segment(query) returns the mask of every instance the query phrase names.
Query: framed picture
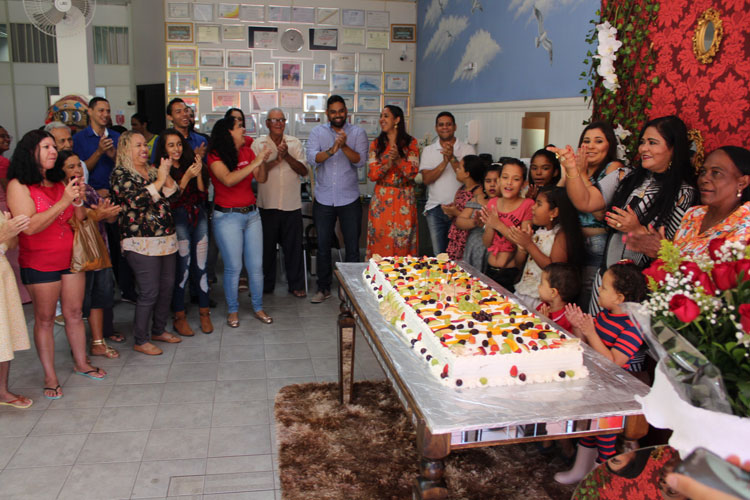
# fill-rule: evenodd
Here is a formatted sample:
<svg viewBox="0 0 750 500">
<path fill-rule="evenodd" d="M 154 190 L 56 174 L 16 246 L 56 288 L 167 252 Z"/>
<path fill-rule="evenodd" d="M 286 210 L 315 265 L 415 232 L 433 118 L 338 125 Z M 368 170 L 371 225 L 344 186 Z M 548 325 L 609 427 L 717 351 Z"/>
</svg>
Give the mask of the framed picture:
<svg viewBox="0 0 750 500">
<path fill-rule="evenodd" d="M 169 43 L 179 42 L 188 43 L 193 43 L 193 23 L 169 23 L 169 22 L 165 24 L 165 41 Z"/>
<path fill-rule="evenodd" d="M 278 27 L 256 27 L 252 26 L 248 28 L 248 48 L 274 49 L 277 48 L 278 42 Z"/>
<path fill-rule="evenodd" d="M 342 25 L 347 26 L 365 26 L 365 10 L 343 9 L 342 12 Z"/>
<path fill-rule="evenodd" d="M 416 43 L 416 24 L 391 24 L 391 42 L 399 42 Z"/>
<path fill-rule="evenodd" d="M 251 107 L 253 111 L 261 111 L 266 112 L 273 108 L 278 106 L 278 92 L 252 92 L 251 97 Z"/>
<path fill-rule="evenodd" d="M 327 81 L 327 68 L 326 64 L 313 64 L 313 69 L 312 80 L 317 81 Z"/>
<path fill-rule="evenodd" d="M 210 134 L 216 122 L 224 118 L 224 113 L 206 113 L 201 115 L 200 124 L 200 128 L 203 133 Z"/>
<path fill-rule="evenodd" d="M 322 25 L 339 25 L 339 8 L 322 8 L 318 7 L 317 10 L 317 17 L 316 15 L 317 24 Z"/>
<path fill-rule="evenodd" d="M 359 53 L 358 71 L 363 72 L 377 72 L 379 73 L 383 71 L 383 54 L 379 53 Z"/>
<path fill-rule="evenodd" d="M 271 90 L 275 89 L 275 63 L 255 63 L 254 68 L 254 78 L 256 90 Z"/>
<path fill-rule="evenodd" d="M 369 49 L 389 49 L 389 31 L 368 30 L 366 36 L 366 47 Z"/>
<path fill-rule="evenodd" d="M 174 46 L 167 46 L 167 68 L 196 68 L 196 47 Z"/>
<path fill-rule="evenodd" d="M 235 25 L 224 24 L 222 27 L 222 40 L 227 41 L 245 41 L 245 29 L 244 25 Z"/>
<path fill-rule="evenodd" d="M 295 134 L 297 137 L 306 138 L 314 127 L 324 123 L 326 119 L 326 114 L 319 112 L 307 112 L 303 113 L 296 113 L 294 118 L 295 120 Z"/>
<path fill-rule="evenodd" d="M 367 11 L 366 16 L 366 21 L 367 27 L 374 28 L 388 28 L 389 24 L 389 11 Z"/>
<path fill-rule="evenodd" d="M 341 41 L 342 45 L 352 45 L 361 46 L 365 45 L 365 28 L 348 28 L 346 27 L 342 29 L 342 34 Z"/>
<path fill-rule="evenodd" d="M 364 114 L 356 113 L 353 117 L 352 124 L 361 127 L 365 131 L 368 136 L 377 136 L 379 133 L 379 114 Z"/>
<path fill-rule="evenodd" d="M 246 135 L 250 135 L 255 136 L 259 133 L 259 115 L 256 113 L 245 113 L 246 121 Z"/>
<path fill-rule="evenodd" d="M 358 94 L 357 99 L 357 103 L 356 110 L 359 114 L 359 112 L 381 112 L 381 96 L 379 95 Z"/>
<path fill-rule="evenodd" d="M 382 74 L 369 74 L 359 73 L 358 75 L 357 92 L 382 93 L 382 85 L 383 78 Z"/>
<path fill-rule="evenodd" d="M 345 101 L 345 105 L 348 111 L 352 112 L 356 109 L 355 108 L 356 103 L 355 94 L 349 94 L 343 93 L 341 94 L 337 94 Z"/>
<path fill-rule="evenodd" d="M 214 20 L 213 15 L 213 4 L 203 3 L 193 3 L 193 20 L 200 22 L 211 22 Z"/>
<path fill-rule="evenodd" d="M 331 72 L 348 71 L 356 71 L 356 54 L 352 53 L 331 53 Z"/>
<path fill-rule="evenodd" d="M 356 86 L 356 73 L 332 73 L 331 78 L 330 89 L 332 93 L 347 92 L 355 92 Z"/>
<path fill-rule="evenodd" d="M 201 48 L 199 51 L 199 65 L 202 67 L 211 67 L 224 68 L 224 49 L 205 49 Z"/>
<path fill-rule="evenodd" d="M 328 94 L 316 93 L 305 93 L 303 97 L 303 108 L 305 112 L 325 112 L 327 105 Z"/>
<path fill-rule="evenodd" d="M 227 68 L 252 68 L 252 52 L 244 50 L 227 50 Z"/>
<path fill-rule="evenodd" d="M 261 23 L 265 21 L 265 5 L 249 5 L 241 4 L 240 7 L 240 20 L 248 22 L 261 22 Z"/>
<path fill-rule="evenodd" d="M 315 24 L 315 7 L 292 7 L 291 21 L 295 23 L 310 24 Z"/>
<path fill-rule="evenodd" d="M 403 111 L 405 116 L 409 116 L 409 96 L 384 95 L 383 98 L 383 106 L 390 105 L 394 105 L 400 107 Z"/>
<path fill-rule="evenodd" d="M 291 22 L 291 7 L 287 6 L 280 6 L 268 5 L 268 22 Z"/>
<path fill-rule="evenodd" d="M 302 86 L 302 63 L 299 61 L 279 61 L 279 88 L 296 89 L 300 89 Z"/>
<path fill-rule="evenodd" d="M 200 24 L 196 26 L 196 43 L 203 43 L 220 44 L 220 26 L 218 25 Z"/>
<path fill-rule="evenodd" d="M 201 70 L 199 73 L 199 86 L 200 90 L 223 90 L 226 88 L 225 73 L 223 70 Z"/>
<path fill-rule="evenodd" d="M 390 73 L 388 72 L 384 74 L 384 91 L 387 93 L 410 93 L 410 73 Z"/>
<path fill-rule="evenodd" d="M 187 2 L 168 2 L 167 7 L 167 18 L 176 19 L 191 19 L 190 10 L 190 4 Z"/>
<path fill-rule="evenodd" d="M 338 29 L 310 28 L 309 31 L 309 42 L 310 50 L 337 50 L 338 46 Z"/>
<path fill-rule="evenodd" d="M 167 71 L 168 83 L 168 94 L 197 94 L 199 89 L 198 80 L 198 76 L 196 71 Z"/>
<path fill-rule="evenodd" d="M 167 102 L 174 97 L 180 97 L 184 102 L 186 106 L 192 108 L 197 114 L 199 102 L 199 96 L 195 95 L 188 96 L 187 94 L 183 96 L 170 96 Z"/>
<path fill-rule="evenodd" d="M 212 93 L 212 111 L 226 111 L 231 108 L 239 108 L 240 104 L 240 93 L 238 92 L 216 91 Z"/>
<path fill-rule="evenodd" d="M 218 17 L 221 19 L 239 19 L 240 15 L 240 4 L 236 3 L 220 3 L 218 6 Z"/>
<path fill-rule="evenodd" d="M 232 70 L 228 70 L 226 77 L 228 90 L 253 90 L 253 72 L 248 70 L 244 71 Z"/>
<path fill-rule="evenodd" d="M 302 98 L 302 94 L 300 91 L 281 90 L 279 93 L 279 107 L 286 109 L 301 109 L 303 101 Z"/>
</svg>

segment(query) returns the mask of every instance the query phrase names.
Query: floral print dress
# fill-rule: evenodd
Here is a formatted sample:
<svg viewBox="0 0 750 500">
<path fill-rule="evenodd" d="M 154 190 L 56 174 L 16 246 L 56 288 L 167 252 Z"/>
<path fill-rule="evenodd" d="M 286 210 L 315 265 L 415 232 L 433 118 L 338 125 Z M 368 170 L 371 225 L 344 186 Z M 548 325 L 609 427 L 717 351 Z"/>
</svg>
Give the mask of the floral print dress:
<svg viewBox="0 0 750 500">
<path fill-rule="evenodd" d="M 368 163 L 368 178 L 376 183 L 370 205 L 367 230 L 367 259 L 376 253 L 385 256 L 401 256 L 416 255 L 418 251 L 417 227 L 417 208 L 414 190 L 414 179 L 418 172 L 419 164 L 419 152 L 416 139 L 412 139 L 408 147 L 407 158 L 399 158 L 398 162 L 389 168 L 387 160 L 391 145 L 389 144 L 379 158 L 376 154 L 377 139 L 370 144 Z"/>
<path fill-rule="evenodd" d="M 456 226 L 456 218 L 454 217 L 449 230 L 448 236 L 449 242 L 446 250 L 451 260 L 461 260 L 464 256 L 464 251 L 470 230 L 461 229 Z M 473 199 L 473 195 L 476 189 L 481 186 L 476 185 L 469 191 L 463 186 L 458 189 L 455 195 L 453 204 L 459 212 L 463 211 L 469 201 Z"/>
</svg>

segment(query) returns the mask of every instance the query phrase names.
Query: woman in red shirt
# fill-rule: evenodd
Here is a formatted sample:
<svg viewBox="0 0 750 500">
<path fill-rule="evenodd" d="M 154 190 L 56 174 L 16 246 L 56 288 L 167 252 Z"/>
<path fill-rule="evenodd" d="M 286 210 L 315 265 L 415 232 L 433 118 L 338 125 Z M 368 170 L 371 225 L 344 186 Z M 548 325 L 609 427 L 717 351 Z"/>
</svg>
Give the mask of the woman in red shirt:
<svg viewBox="0 0 750 500">
<path fill-rule="evenodd" d="M 252 301 L 255 317 L 266 324 L 272 323 L 272 318 L 263 311 L 262 227 L 252 187 L 253 171 L 270 156 L 270 149 L 265 148 L 257 159 L 251 149 L 246 143 L 244 122 L 231 118 L 224 118 L 216 123 L 212 131 L 207 160 L 209 171 L 214 188 L 214 212 L 212 222 L 217 244 L 224 262 L 224 273 L 223 286 L 228 309 L 227 325 L 235 328 L 239 326 L 238 312 L 239 308 L 238 293 L 239 276 L 243 262 L 248 271 Z"/>
<path fill-rule="evenodd" d="M 87 216 L 83 204 L 83 179 L 72 180 L 66 185 L 62 182 L 64 175 L 60 170 L 53 171 L 57 155 L 54 139 L 49 133 L 33 129 L 21 139 L 14 152 L 8 174 L 8 205 L 14 216 L 23 214 L 30 217 L 30 226 L 19 235 L 21 278 L 31 295 L 35 313 L 34 340 L 45 374 L 43 395 L 49 399 L 59 399 L 63 395 L 54 367 L 54 338 L 53 333 L 56 302 L 61 299 L 66 332 L 74 357 L 74 373 L 100 381 L 107 375 L 105 371 L 94 367 L 87 361 L 85 328 L 82 319 L 82 306 L 85 289 L 85 273 L 71 273 L 69 269 L 73 244 L 73 230 L 68 222 L 74 215 L 81 220 Z"/>
</svg>

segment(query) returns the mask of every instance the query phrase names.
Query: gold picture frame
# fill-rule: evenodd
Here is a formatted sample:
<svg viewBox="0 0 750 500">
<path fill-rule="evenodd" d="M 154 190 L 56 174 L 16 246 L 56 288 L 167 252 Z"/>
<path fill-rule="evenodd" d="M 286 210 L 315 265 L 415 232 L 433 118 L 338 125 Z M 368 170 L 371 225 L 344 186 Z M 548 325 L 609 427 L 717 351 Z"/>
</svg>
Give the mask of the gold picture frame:
<svg viewBox="0 0 750 500">
<path fill-rule="evenodd" d="M 695 30 L 692 38 L 693 46 L 693 51 L 698 61 L 703 64 L 707 64 L 711 63 L 718 52 L 723 36 L 723 23 L 719 11 L 713 8 L 709 8 L 703 12 L 697 22 Z"/>
<path fill-rule="evenodd" d="M 193 23 L 179 23 L 165 22 L 165 41 L 168 43 L 193 43 L 194 38 L 193 33 Z"/>
<path fill-rule="evenodd" d="M 704 163 L 705 159 L 704 140 L 701 132 L 697 129 L 690 129 L 688 132 L 688 139 L 694 152 L 691 162 L 695 171 L 696 175 Z"/>
</svg>

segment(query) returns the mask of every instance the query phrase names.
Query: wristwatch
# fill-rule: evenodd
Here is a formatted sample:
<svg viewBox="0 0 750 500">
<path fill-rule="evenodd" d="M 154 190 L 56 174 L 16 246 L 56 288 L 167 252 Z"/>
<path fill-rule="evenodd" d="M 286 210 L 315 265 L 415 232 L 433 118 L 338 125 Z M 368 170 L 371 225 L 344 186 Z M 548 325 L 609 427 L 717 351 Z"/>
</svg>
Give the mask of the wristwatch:
<svg viewBox="0 0 750 500">
<path fill-rule="evenodd" d="M 333 156 L 333 154 L 330 149 L 330 148 L 325 151 L 329 158 Z"/>
</svg>

